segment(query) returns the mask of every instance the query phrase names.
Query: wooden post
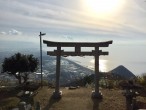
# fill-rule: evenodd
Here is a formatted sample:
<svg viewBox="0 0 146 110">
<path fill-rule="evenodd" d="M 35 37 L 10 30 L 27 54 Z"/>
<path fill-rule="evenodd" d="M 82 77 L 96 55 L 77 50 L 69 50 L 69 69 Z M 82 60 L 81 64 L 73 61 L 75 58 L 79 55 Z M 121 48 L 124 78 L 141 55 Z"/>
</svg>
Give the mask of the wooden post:
<svg viewBox="0 0 146 110">
<path fill-rule="evenodd" d="M 95 50 L 96 54 L 97 52 L 98 54 L 95 55 L 95 93 L 99 93 L 99 56 L 98 50 L 99 52 L 99 47 L 96 47 Z"/>
<path fill-rule="evenodd" d="M 99 54 L 100 56 L 99 51 L 99 47 L 95 47 L 95 78 L 94 76 L 95 84 L 95 91 L 92 91 L 92 98 L 102 98 L 102 94 L 99 92 L 99 78 L 100 80 L 99 76 L 100 78 L 99 69 Z"/>
<path fill-rule="evenodd" d="M 60 85 L 60 67 L 61 53 L 61 46 L 57 46 L 57 53 L 56 66 L 56 79 L 55 92 L 53 94 L 54 98 L 61 98 L 62 93 L 59 91 Z"/>
</svg>

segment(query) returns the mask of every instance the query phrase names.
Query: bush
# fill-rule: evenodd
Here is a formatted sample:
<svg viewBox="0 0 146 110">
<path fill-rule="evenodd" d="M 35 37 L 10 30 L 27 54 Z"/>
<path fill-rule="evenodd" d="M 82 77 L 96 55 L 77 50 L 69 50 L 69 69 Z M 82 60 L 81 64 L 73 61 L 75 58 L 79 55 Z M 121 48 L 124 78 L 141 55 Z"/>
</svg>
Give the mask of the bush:
<svg viewBox="0 0 146 110">
<path fill-rule="evenodd" d="M 145 73 L 140 77 L 141 76 L 137 76 L 136 81 L 138 83 L 144 87 L 146 88 L 146 73 Z"/>
</svg>

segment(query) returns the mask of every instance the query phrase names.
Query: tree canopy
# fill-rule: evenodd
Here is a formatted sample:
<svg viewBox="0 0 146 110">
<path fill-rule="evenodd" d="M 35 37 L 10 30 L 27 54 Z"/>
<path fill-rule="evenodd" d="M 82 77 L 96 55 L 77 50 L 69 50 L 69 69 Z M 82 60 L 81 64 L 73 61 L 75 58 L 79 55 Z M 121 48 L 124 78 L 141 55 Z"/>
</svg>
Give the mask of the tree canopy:
<svg viewBox="0 0 146 110">
<path fill-rule="evenodd" d="M 38 66 L 38 59 L 36 58 L 31 54 L 32 55 L 27 55 L 19 53 L 15 53 L 17 54 L 10 56 L 12 57 L 6 58 L 4 60 L 2 66 L 2 71 L 11 75 L 13 75 L 19 80 L 19 84 L 23 83 L 21 82 L 21 78 L 23 78 L 25 84 L 25 82 L 26 82 L 28 78 L 28 74 L 31 72 L 37 71 L 36 70 Z"/>
</svg>

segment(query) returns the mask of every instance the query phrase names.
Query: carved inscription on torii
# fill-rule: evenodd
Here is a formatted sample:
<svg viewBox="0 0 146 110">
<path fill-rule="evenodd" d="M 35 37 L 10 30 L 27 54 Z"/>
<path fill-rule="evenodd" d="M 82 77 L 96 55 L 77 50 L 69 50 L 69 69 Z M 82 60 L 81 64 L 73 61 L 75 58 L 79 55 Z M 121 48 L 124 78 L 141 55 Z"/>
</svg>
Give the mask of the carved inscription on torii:
<svg viewBox="0 0 146 110">
<path fill-rule="evenodd" d="M 57 50 L 52 51 L 48 51 L 47 54 L 53 56 L 57 56 L 56 65 L 56 79 L 55 92 L 53 94 L 54 98 L 60 98 L 62 93 L 62 92 L 59 91 L 59 86 L 60 88 L 59 84 L 60 72 L 60 62 L 61 56 L 94 56 L 95 58 L 95 90 L 96 91 L 92 92 L 92 97 L 95 98 L 101 98 L 102 96 L 102 95 L 99 91 L 99 56 L 102 55 L 108 55 L 108 52 L 101 52 L 103 51 L 98 49 L 101 47 L 108 47 L 110 43 L 111 45 L 113 41 L 99 42 L 55 42 L 43 40 L 43 43 L 47 44 L 48 47 L 57 47 Z M 96 49 L 91 51 L 92 52 L 86 51 L 82 52 L 81 49 L 81 47 L 93 47 Z M 76 49 L 73 51 L 67 51 L 61 50 L 61 47 L 73 47 Z"/>
</svg>

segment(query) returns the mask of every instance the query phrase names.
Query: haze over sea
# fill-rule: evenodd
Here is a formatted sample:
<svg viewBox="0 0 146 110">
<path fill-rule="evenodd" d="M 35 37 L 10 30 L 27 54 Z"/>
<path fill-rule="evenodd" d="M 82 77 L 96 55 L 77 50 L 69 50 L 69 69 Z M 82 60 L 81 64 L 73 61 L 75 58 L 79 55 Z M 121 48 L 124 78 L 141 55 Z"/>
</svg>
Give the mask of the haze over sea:
<svg viewBox="0 0 146 110">
<path fill-rule="evenodd" d="M 100 56 L 100 71 L 108 71 L 122 64 L 136 75 L 139 75 L 145 72 L 146 74 L 146 10 L 146 2 L 143 0 L 60 0 L 30 0 L 26 1 L 22 0 L 0 0 L 0 52 L 8 50 L 15 50 L 15 51 L 24 49 L 29 50 L 35 50 L 39 51 L 39 32 L 41 31 L 46 34 L 42 39 L 61 42 L 95 42 L 113 40 L 113 44 L 112 44 L 107 48 L 100 48 L 109 52 L 109 56 Z M 93 68 L 94 62 L 93 57 L 70 57 L 68 58 L 90 68 Z M 48 50 L 47 46 L 43 44 L 43 49 L 44 51 Z M 84 48 L 81 50 L 87 50 L 91 51 L 94 48 Z M 67 48 L 67 50 L 74 50 L 71 48 Z"/>
</svg>

